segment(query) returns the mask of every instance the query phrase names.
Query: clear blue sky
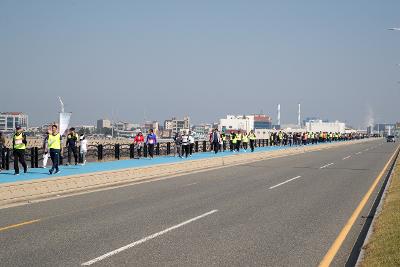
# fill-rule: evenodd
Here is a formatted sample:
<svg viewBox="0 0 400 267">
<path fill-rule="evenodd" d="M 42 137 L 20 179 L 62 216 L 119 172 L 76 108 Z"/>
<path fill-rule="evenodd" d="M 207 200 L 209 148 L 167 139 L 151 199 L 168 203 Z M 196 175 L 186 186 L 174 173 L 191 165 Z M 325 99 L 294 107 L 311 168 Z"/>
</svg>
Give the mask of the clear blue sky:
<svg viewBox="0 0 400 267">
<path fill-rule="evenodd" d="M 365 126 L 368 114 L 372 114 L 376 121 L 391 122 L 399 120 L 400 78 L 400 32 L 385 30 L 386 28 L 400 26 L 400 1 L 220 1 L 88 1 L 25 1 L 1 0 L 0 6 L 0 111 L 23 111 L 29 114 L 31 123 L 39 124 L 56 119 L 58 108 L 57 95 L 63 96 L 67 111 L 72 111 L 74 124 L 93 123 L 98 118 L 111 116 L 113 109 L 115 119 L 137 122 L 143 121 L 144 117 L 161 121 L 172 116 L 190 115 L 194 123 L 213 121 L 226 114 L 244 114 L 262 111 L 276 118 L 276 104 L 281 103 L 283 123 L 296 122 L 297 102 L 302 104 L 303 115 L 346 121 L 355 126 Z"/>
</svg>

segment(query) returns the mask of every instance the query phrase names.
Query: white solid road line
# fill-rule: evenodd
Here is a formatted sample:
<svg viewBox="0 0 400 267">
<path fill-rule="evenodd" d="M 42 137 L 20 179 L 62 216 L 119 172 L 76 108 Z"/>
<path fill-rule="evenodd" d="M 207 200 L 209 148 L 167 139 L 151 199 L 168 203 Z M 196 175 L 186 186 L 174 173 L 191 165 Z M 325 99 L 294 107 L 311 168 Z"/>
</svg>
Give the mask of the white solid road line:
<svg viewBox="0 0 400 267">
<path fill-rule="evenodd" d="M 128 249 L 138 245 L 155 238 L 168 232 L 181 227 L 185 225 L 193 222 L 207 216 L 212 214 L 218 212 L 218 210 L 213 210 L 211 211 L 203 214 L 178 224 L 159 232 L 143 238 L 139 240 L 122 247 L 110 252 L 103 255 L 94 259 L 81 264 L 83 266 L 88 266 L 112 256 L 117 254 Z"/>
<path fill-rule="evenodd" d="M 193 186 L 191 185 L 196 185 L 198 183 L 196 182 L 194 183 L 192 183 L 184 185 L 184 187 Z"/>
<path fill-rule="evenodd" d="M 276 185 L 269 188 L 269 189 L 273 189 L 277 187 L 287 183 L 296 179 L 301 178 L 301 176 L 297 176 L 295 177 L 290 179 Z"/>
<path fill-rule="evenodd" d="M 356 155 L 358 155 L 362 153 L 363 152 L 357 152 Z"/>
<path fill-rule="evenodd" d="M 350 158 L 352 156 L 348 156 L 344 158 L 341 160 L 345 160 Z"/>
<path fill-rule="evenodd" d="M 331 163 L 327 164 L 323 166 L 320 167 L 320 169 L 323 169 L 334 164 L 335 163 Z"/>
</svg>

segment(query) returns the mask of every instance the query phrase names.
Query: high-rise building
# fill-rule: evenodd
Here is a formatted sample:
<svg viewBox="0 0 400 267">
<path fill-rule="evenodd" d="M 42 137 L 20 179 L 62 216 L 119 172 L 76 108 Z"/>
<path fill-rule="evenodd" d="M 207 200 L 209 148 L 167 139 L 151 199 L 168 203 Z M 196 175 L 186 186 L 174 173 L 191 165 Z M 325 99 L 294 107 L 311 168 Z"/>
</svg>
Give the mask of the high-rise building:
<svg viewBox="0 0 400 267">
<path fill-rule="evenodd" d="M 111 129 L 111 121 L 107 119 L 101 119 L 97 120 L 97 131 L 101 132 L 106 128 Z"/>
<path fill-rule="evenodd" d="M 0 131 L 10 132 L 14 130 L 18 126 L 22 127 L 23 129 L 27 129 L 28 127 L 28 115 L 21 112 L 1 112 L 0 115 Z"/>
<path fill-rule="evenodd" d="M 174 117 L 170 120 L 165 120 L 164 125 L 164 129 L 167 130 L 172 130 L 175 134 L 175 132 L 179 132 L 183 130 L 189 130 L 190 126 L 190 118 L 187 116 L 182 119 L 184 120 L 180 120 Z"/>
</svg>

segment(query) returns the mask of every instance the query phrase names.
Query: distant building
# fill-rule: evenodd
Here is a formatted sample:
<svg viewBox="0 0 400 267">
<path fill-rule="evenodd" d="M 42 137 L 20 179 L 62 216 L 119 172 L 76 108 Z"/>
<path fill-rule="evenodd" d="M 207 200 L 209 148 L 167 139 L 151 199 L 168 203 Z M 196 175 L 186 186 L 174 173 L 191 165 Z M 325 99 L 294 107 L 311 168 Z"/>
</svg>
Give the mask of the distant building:
<svg viewBox="0 0 400 267">
<path fill-rule="evenodd" d="M 306 131 L 311 132 L 334 132 L 345 133 L 346 128 L 344 123 L 338 121 L 334 122 L 325 122 L 321 120 L 313 120 L 306 122 Z"/>
<path fill-rule="evenodd" d="M 377 133 L 383 135 L 388 135 L 388 134 L 392 135 L 394 133 L 396 126 L 396 124 L 392 124 L 384 123 L 386 124 L 379 123 L 377 124 L 375 124 L 373 128 L 373 133 Z"/>
<path fill-rule="evenodd" d="M 271 129 L 272 127 L 272 118 L 269 116 L 263 114 L 260 114 L 256 115 L 251 115 L 253 116 L 254 124 L 254 129 Z"/>
<path fill-rule="evenodd" d="M 270 137 L 271 130 L 267 129 L 255 129 L 254 132 L 256 136 L 257 139 L 269 139 Z"/>
<path fill-rule="evenodd" d="M 27 128 L 28 130 L 28 115 L 21 112 L 1 112 L 0 115 L 0 131 L 9 132 L 14 131 L 17 126 L 19 126 L 26 130 Z"/>
<path fill-rule="evenodd" d="M 249 132 L 250 130 L 261 129 L 272 129 L 272 118 L 264 114 L 253 114 L 251 115 L 237 115 L 239 116 L 231 115 L 227 115 L 226 118 L 221 119 L 218 127 L 220 131 L 237 131 L 239 130 Z"/>
<path fill-rule="evenodd" d="M 238 115 L 240 116 L 231 115 L 227 115 L 225 119 L 220 119 L 220 122 L 218 128 L 221 131 L 225 131 L 227 132 L 232 131 L 236 131 L 240 130 L 248 132 L 253 129 L 254 129 L 254 116 Z"/>
<path fill-rule="evenodd" d="M 159 134 L 159 137 L 168 139 L 173 137 L 173 135 L 172 130 L 160 130 L 158 136 Z"/>
<path fill-rule="evenodd" d="M 172 130 L 172 132 L 179 132 L 185 130 L 189 130 L 190 128 L 190 118 L 187 116 L 182 119 L 184 120 L 180 120 L 174 117 L 170 120 L 165 120 L 164 125 L 164 130 Z"/>
<path fill-rule="evenodd" d="M 148 130 L 153 129 L 154 131 L 158 131 L 159 129 L 159 122 L 157 121 L 148 121 L 144 123 L 144 128 Z"/>
<path fill-rule="evenodd" d="M 400 122 L 397 122 L 395 126 L 395 135 L 398 137 L 400 137 Z"/>
<path fill-rule="evenodd" d="M 303 122 L 302 126 L 305 126 L 307 122 L 313 121 L 317 121 L 321 119 L 317 117 L 307 117 L 303 120 L 302 124 Z"/>
<path fill-rule="evenodd" d="M 192 131 L 194 135 L 195 139 L 202 139 L 200 140 L 206 139 L 208 140 L 209 133 L 212 131 L 213 125 L 209 124 L 198 124 L 200 125 L 195 125 L 192 127 Z"/>
<path fill-rule="evenodd" d="M 93 125 L 82 125 L 78 126 L 75 126 L 75 128 L 77 131 L 82 130 L 85 132 L 94 133 L 95 131 L 95 126 Z"/>
<path fill-rule="evenodd" d="M 97 120 L 97 129 L 99 132 L 103 132 L 105 128 L 110 129 L 111 129 L 112 125 L 111 127 L 111 121 L 107 119 L 101 119 Z"/>
</svg>

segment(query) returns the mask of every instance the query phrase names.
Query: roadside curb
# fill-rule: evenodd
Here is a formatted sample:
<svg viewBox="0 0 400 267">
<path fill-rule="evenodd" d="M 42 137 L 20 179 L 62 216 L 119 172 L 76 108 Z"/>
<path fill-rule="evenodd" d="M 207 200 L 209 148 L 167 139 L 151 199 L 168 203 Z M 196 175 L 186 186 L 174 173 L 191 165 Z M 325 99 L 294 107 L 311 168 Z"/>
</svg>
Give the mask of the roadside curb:
<svg viewBox="0 0 400 267">
<path fill-rule="evenodd" d="M 115 170 L 59 177 L 60 178 L 49 178 L 18 182 L 0 184 L 0 207 L 29 203 L 30 201 L 48 198 L 63 194 L 71 194 L 91 191 L 132 184 L 151 180 L 155 180 L 161 177 L 173 177 L 195 172 L 205 171 L 213 169 L 245 164 L 258 161 L 282 157 L 348 145 L 367 142 L 377 139 L 363 139 L 353 141 L 324 144 L 316 146 L 302 147 L 294 147 L 281 150 L 256 152 L 252 153 L 231 155 L 215 158 L 200 159 L 174 163 L 167 163 L 144 167 Z"/>
<path fill-rule="evenodd" d="M 374 214 L 373 213 L 373 218 L 366 235 L 363 243 L 357 260 L 355 266 L 359 267 L 365 256 L 366 246 L 369 242 L 374 230 L 377 218 L 378 218 L 382 211 L 383 207 L 385 201 L 387 196 L 388 190 L 392 182 L 394 171 L 393 173 L 393 169 L 397 164 L 400 160 L 399 155 L 399 150 L 400 148 L 398 147 L 398 153 L 396 158 L 393 163 L 393 168 L 390 170 L 390 174 L 386 184 L 383 190 L 383 192 L 378 205 Z"/>
</svg>

